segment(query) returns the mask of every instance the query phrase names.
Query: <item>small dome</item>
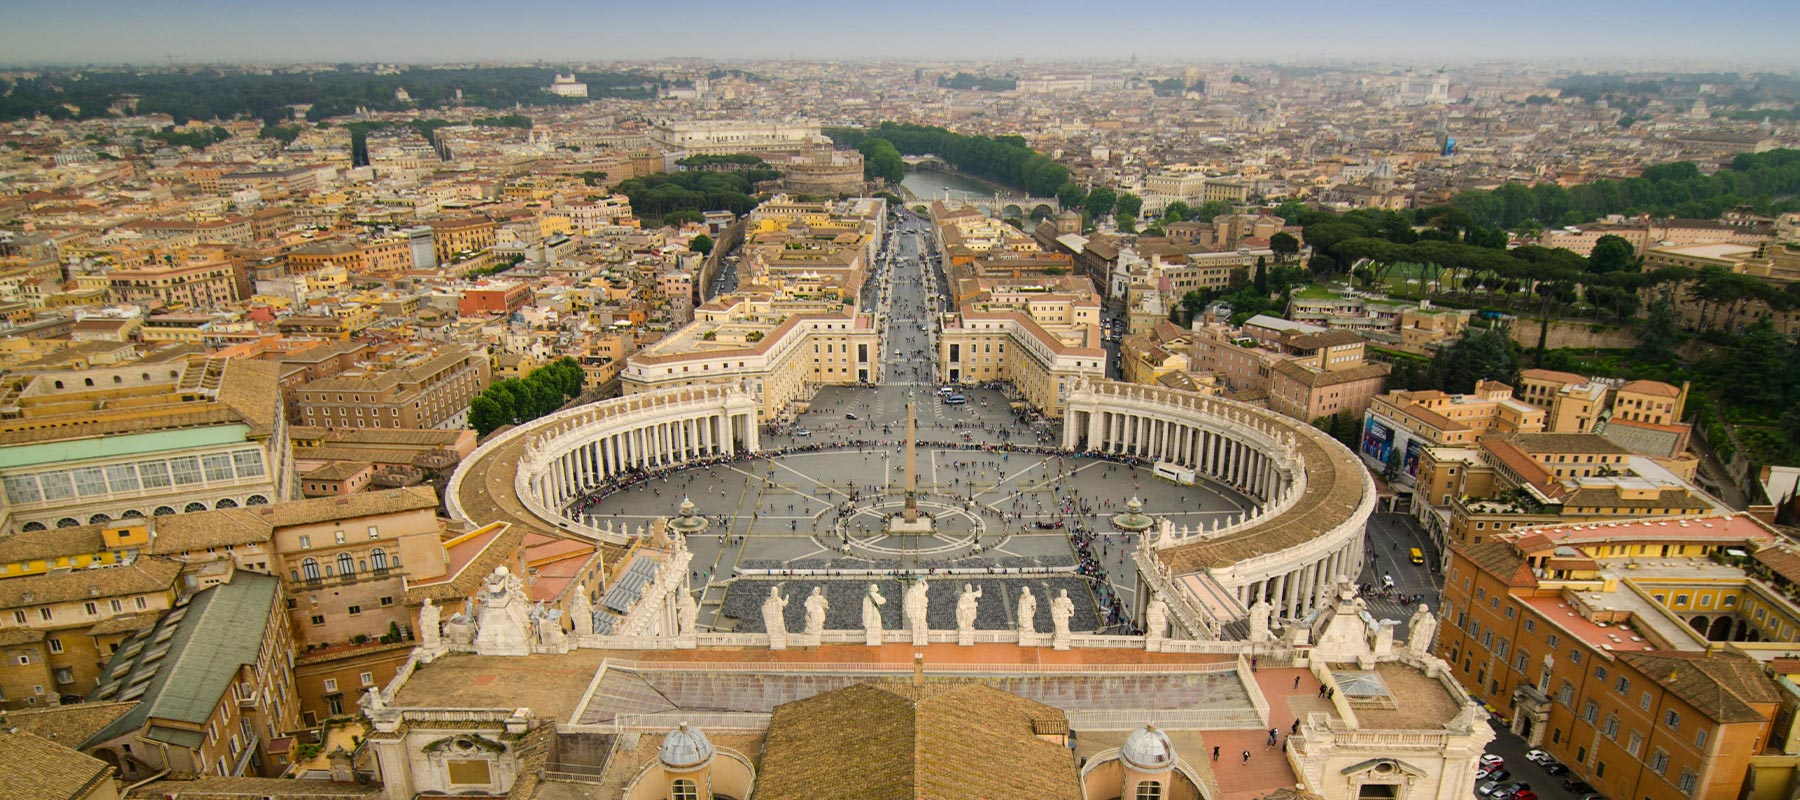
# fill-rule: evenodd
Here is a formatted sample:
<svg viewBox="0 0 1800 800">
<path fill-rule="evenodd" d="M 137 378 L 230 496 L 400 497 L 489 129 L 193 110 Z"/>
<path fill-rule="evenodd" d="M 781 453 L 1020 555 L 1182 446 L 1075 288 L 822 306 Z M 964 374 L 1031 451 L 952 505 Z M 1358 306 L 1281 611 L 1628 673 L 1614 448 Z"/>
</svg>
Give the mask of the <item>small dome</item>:
<svg viewBox="0 0 1800 800">
<path fill-rule="evenodd" d="M 1143 729 L 1138 730 L 1129 735 L 1120 749 L 1120 757 L 1127 765 L 1142 771 L 1151 772 L 1166 770 L 1173 766 L 1176 758 L 1171 741 L 1166 734 L 1150 725 L 1146 725 Z"/>
<path fill-rule="evenodd" d="M 692 728 L 686 723 L 682 723 L 678 729 L 670 732 L 666 735 L 659 752 L 659 759 L 666 766 L 679 769 L 698 767 L 709 761 L 714 753 L 713 747 L 701 731 L 696 728 Z"/>
</svg>

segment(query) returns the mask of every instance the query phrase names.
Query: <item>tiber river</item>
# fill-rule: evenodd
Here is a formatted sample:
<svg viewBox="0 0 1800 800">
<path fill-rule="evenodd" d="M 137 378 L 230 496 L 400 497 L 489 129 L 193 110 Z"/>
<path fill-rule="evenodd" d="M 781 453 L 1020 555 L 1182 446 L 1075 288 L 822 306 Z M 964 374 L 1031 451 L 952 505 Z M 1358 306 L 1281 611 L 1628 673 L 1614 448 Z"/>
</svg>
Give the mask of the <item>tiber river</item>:
<svg viewBox="0 0 1800 800">
<path fill-rule="evenodd" d="M 960 174 L 933 170 L 908 170 L 901 185 L 923 201 L 943 199 L 947 190 L 952 200 L 991 199 L 996 191 L 993 187 Z"/>
</svg>

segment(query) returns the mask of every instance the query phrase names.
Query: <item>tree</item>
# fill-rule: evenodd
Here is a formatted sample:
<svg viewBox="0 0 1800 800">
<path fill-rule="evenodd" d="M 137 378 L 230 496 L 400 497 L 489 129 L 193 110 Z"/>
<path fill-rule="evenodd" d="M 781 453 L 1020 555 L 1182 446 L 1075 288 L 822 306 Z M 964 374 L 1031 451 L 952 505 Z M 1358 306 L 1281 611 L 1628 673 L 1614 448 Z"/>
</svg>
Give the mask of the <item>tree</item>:
<svg viewBox="0 0 1800 800">
<path fill-rule="evenodd" d="M 1265 297 L 1269 294 L 1268 270 L 1266 258 L 1259 256 L 1256 263 L 1253 281 L 1253 287 L 1256 293 Z"/>
<path fill-rule="evenodd" d="M 1636 271 L 1638 262 L 1635 253 L 1635 248 L 1628 240 L 1616 235 L 1607 235 L 1599 238 L 1595 243 L 1588 259 L 1588 271 L 1597 274 L 1607 274 L 1617 272 Z"/>
<path fill-rule="evenodd" d="M 1283 231 L 1273 234 L 1270 238 L 1270 248 L 1280 261 L 1285 262 L 1299 253 L 1299 241 L 1289 233 Z"/>
<path fill-rule="evenodd" d="M 1658 298 L 1649 305 L 1645 320 L 1637 329 L 1639 342 L 1634 354 L 1640 361 L 1651 364 L 1666 364 L 1672 361 L 1676 354 L 1675 349 L 1680 340 L 1681 334 L 1677 318 L 1670 302 L 1664 298 Z"/>
<path fill-rule="evenodd" d="M 689 245 L 689 250 L 703 255 L 709 255 L 714 246 L 714 242 L 711 237 L 705 234 L 699 234 L 691 239 Z"/>
<path fill-rule="evenodd" d="M 510 421 L 510 413 L 500 407 L 496 399 L 485 392 L 471 399 L 469 415 L 469 424 L 481 436 L 485 436 Z"/>
<path fill-rule="evenodd" d="M 1059 204 L 1066 210 L 1076 210 L 1084 205 L 1086 196 L 1085 192 L 1079 187 L 1072 183 L 1067 183 L 1057 189 L 1056 194 Z"/>
<path fill-rule="evenodd" d="M 1117 214 L 1121 217 L 1137 218 L 1140 214 L 1143 202 L 1142 198 L 1132 193 L 1125 192 L 1117 195 L 1115 206 Z"/>
<path fill-rule="evenodd" d="M 870 138 L 864 140 L 858 147 L 858 151 L 864 156 L 865 168 L 865 180 L 881 180 L 897 185 L 904 179 L 905 165 L 901 154 L 890 141 L 880 138 Z"/>
<path fill-rule="evenodd" d="M 1192 214 L 1192 210 L 1188 204 L 1180 200 L 1176 200 L 1165 206 L 1162 219 L 1166 222 L 1184 221 Z"/>
<path fill-rule="evenodd" d="M 1084 208 L 1090 218 L 1098 220 L 1114 209 L 1116 202 L 1116 196 L 1112 189 L 1104 187 L 1098 187 L 1088 193 L 1084 203 Z"/>
<path fill-rule="evenodd" d="M 1440 350 L 1433 360 L 1430 372 L 1439 377 L 1435 382 L 1443 391 L 1454 394 L 1471 393 L 1478 381 L 1491 380 L 1511 384 L 1515 383 L 1518 371 L 1517 354 L 1514 346 L 1503 327 L 1486 329 L 1470 327 L 1451 345 Z"/>
</svg>

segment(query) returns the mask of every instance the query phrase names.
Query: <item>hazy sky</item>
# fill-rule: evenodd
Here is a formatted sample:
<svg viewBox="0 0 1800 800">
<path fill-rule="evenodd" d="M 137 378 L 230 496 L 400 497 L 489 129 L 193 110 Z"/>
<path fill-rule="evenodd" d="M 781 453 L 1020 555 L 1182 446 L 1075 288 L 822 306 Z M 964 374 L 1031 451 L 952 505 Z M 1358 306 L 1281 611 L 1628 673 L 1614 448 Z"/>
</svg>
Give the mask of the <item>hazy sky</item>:
<svg viewBox="0 0 1800 800">
<path fill-rule="evenodd" d="M 599 60 L 694 56 L 718 58 L 1086 59 L 1137 56 L 1141 59 L 1335 59 L 1463 62 L 1482 59 L 1727 61 L 1747 64 L 1800 65 L 1800 3 L 1793 0 L 1482 0 L 1234 0 L 1089 0 L 909 0 L 890 2 L 790 0 L 663 0 L 659 1 L 461 0 L 0 0 L 0 20 L 6 24 L 0 63 L 101 63 L 358 61 L 431 62 L 474 60 Z"/>
</svg>

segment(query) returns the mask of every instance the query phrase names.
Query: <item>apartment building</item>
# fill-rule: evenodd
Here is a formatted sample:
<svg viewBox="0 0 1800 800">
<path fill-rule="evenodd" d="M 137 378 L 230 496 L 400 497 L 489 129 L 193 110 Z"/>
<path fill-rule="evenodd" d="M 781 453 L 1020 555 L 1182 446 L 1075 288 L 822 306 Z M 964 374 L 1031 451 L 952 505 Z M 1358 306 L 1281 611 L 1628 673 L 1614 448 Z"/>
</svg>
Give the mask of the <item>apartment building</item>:
<svg viewBox="0 0 1800 800">
<path fill-rule="evenodd" d="M 300 418 L 306 426 L 333 428 L 423 428 L 454 429 L 466 427 L 469 402 L 489 385 L 491 368 L 486 354 L 455 345 L 406 355 L 391 363 L 364 363 L 334 376 L 307 382 L 296 391 Z"/>
<path fill-rule="evenodd" d="M 0 381 L 0 482 L 7 500 L 0 507 L 0 530 L 44 530 L 212 509 L 264 505 L 291 497 L 294 472 L 274 363 L 192 356 L 172 361 L 147 360 L 89 368 L 16 373 Z"/>
<path fill-rule="evenodd" d="M 1211 372 L 1214 382 L 1235 399 L 1262 404 L 1282 414 L 1309 422 L 1344 410 L 1360 416 L 1383 391 L 1391 366 L 1365 360 L 1365 338 L 1349 331 L 1333 330 L 1258 314 L 1237 327 L 1216 323 L 1196 326 L 1193 338 L 1193 370 Z"/>
<path fill-rule="evenodd" d="M 24 533 L 0 542 L 0 566 L 7 570 L 0 574 L 0 658 L 0 707 L 17 708 L 56 704 L 60 698 L 84 695 L 95 688 L 105 666 L 122 641 L 153 620 L 157 613 L 172 607 L 182 589 L 180 564 L 167 560 L 141 557 L 125 550 L 135 540 L 132 531 L 103 530 L 101 525 Z M 114 537 L 113 546 L 100 546 L 101 537 Z"/>
<path fill-rule="evenodd" d="M 431 239 L 437 263 L 444 264 L 454 262 L 459 254 L 476 253 L 489 249 L 495 244 L 497 227 L 494 221 L 486 217 L 475 215 L 464 217 L 428 221 L 425 225 L 431 229 Z"/>
<path fill-rule="evenodd" d="M 1766 550 L 1779 539 L 1773 531 L 1744 514 L 1519 529 L 1477 542 L 1452 542 L 1436 651 L 1471 694 L 1489 704 L 1532 746 L 1546 750 L 1606 796 L 1656 799 L 1741 797 L 1752 788 L 1784 784 L 1792 773 L 1800 745 L 1790 728 L 1800 695 L 1776 685 L 1761 662 L 1789 651 L 1800 626 L 1800 610 L 1785 591 L 1735 565 L 1747 554 Z"/>
<path fill-rule="evenodd" d="M 206 309 L 221 307 L 242 300 L 240 281 L 236 268 L 214 251 L 195 252 L 177 262 L 173 257 L 162 263 L 149 263 L 137 266 L 112 268 L 106 274 L 109 294 L 115 302 L 138 303 L 169 308 Z"/>
<path fill-rule="evenodd" d="M 1374 398 L 1365 414 L 1360 454 L 1373 470 L 1384 471 L 1392 457 L 1400 460 L 1394 481 L 1409 488 L 1418 474 L 1419 457 L 1425 447 L 1441 445 L 1473 445 L 1478 438 L 1493 433 L 1520 433 L 1544 431 L 1545 414 L 1541 409 L 1512 398 L 1512 387 L 1497 382 L 1481 381 L 1469 395 L 1451 395 L 1437 390 L 1388 392 Z"/>
<path fill-rule="evenodd" d="M 880 361 L 880 340 L 873 316 L 839 304 L 785 300 L 766 295 L 735 295 L 718 298 L 696 309 L 695 321 L 631 355 L 620 373 L 622 393 L 631 394 L 674 386 L 741 384 L 757 398 L 765 420 L 772 420 L 794 400 L 807 398 L 815 387 L 827 384 L 852 384 L 877 380 Z"/>
<path fill-rule="evenodd" d="M 277 776 L 287 769 L 292 757 L 290 733 L 299 728 L 298 704 L 288 663 L 292 650 L 280 583 L 271 576 L 237 572 L 229 580 L 197 592 L 127 641 L 110 663 L 100 686 L 88 696 L 92 701 L 138 701 L 134 706 L 82 743 L 81 749 L 119 767 L 121 779 L 132 781 L 165 770 L 208 776 Z"/>
</svg>

